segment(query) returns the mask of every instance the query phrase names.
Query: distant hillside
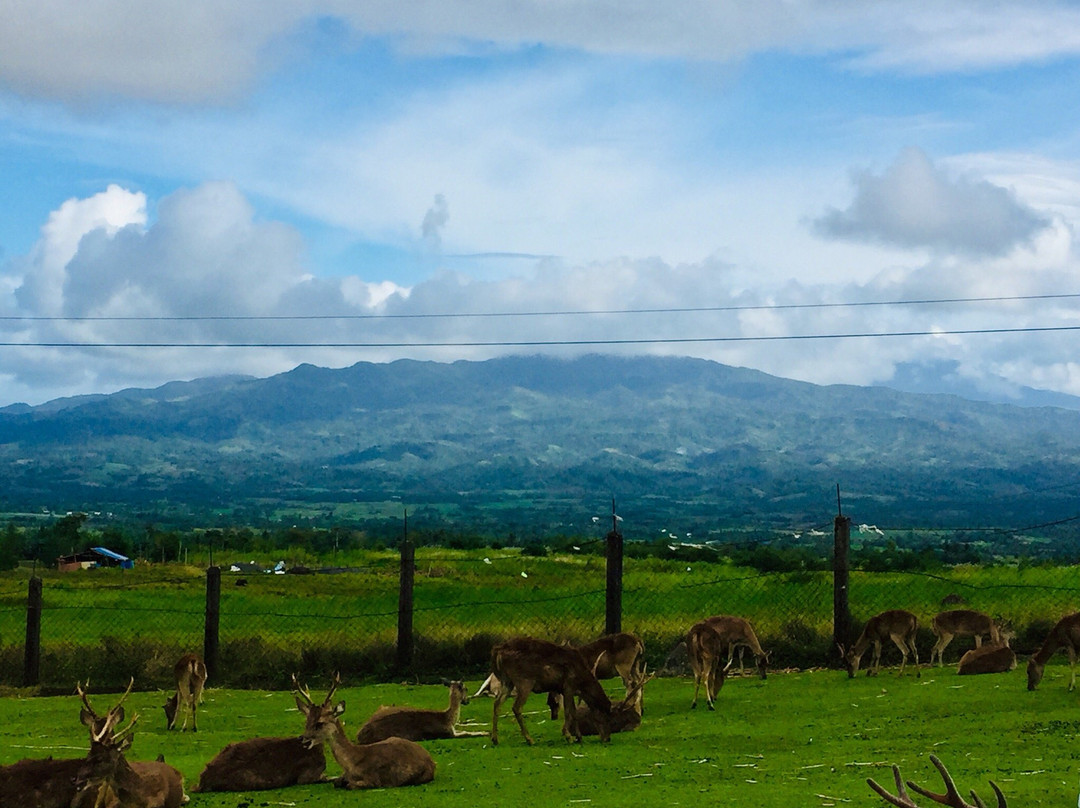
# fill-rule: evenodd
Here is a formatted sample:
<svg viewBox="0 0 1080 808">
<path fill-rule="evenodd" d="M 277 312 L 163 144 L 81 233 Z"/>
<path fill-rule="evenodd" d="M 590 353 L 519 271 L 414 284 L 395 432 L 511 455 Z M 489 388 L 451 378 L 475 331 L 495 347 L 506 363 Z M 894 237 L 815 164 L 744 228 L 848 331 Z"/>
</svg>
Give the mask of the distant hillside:
<svg viewBox="0 0 1080 808">
<path fill-rule="evenodd" d="M 111 510 L 148 514 L 162 507 L 253 513 L 286 502 L 329 508 L 342 502 L 397 500 L 459 522 L 505 520 L 570 526 L 615 495 L 643 525 L 686 516 L 712 524 L 827 524 L 835 512 L 835 483 L 842 483 L 849 510 L 860 520 L 923 525 L 1035 524 L 1074 515 L 1080 456 L 1080 412 L 1054 408 L 1025 408 L 877 388 L 817 386 L 697 359 L 586 357 L 575 359 L 512 357 L 482 362 L 359 364 L 338 371 L 306 365 L 273 377 L 210 379 L 0 411 L 0 458 L 4 470 L 2 503 L 9 508 Z"/>
</svg>

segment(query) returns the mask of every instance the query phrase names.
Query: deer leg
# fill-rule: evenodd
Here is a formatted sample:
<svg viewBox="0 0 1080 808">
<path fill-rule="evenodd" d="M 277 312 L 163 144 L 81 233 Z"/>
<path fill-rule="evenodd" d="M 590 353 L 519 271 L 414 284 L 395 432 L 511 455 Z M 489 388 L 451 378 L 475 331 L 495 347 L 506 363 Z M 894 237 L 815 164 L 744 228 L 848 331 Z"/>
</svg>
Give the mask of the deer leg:
<svg viewBox="0 0 1080 808">
<path fill-rule="evenodd" d="M 873 646 L 873 653 L 871 666 L 867 673 L 868 676 L 877 676 L 879 668 L 882 646 L 880 641 L 874 641 Z"/>
<path fill-rule="evenodd" d="M 975 634 L 974 637 L 976 648 L 981 648 L 982 642 L 982 634 Z"/>
<path fill-rule="evenodd" d="M 1075 688 L 1076 676 L 1076 671 L 1075 667 L 1076 661 L 1076 653 L 1075 648 L 1071 645 L 1067 645 L 1066 649 L 1068 654 L 1071 676 L 1070 683 L 1068 689 L 1070 692 Z"/>
<path fill-rule="evenodd" d="M 932 665 L 935 654 L 937 655 L 939 666 L 943 666 L 943 651 L 949 644 L 953 638 L 953 634 L 943 633 L 938 638 L 932 650 L 931 663 Z"/>
<path fill-rule="evenodd" d="M 493 705 L 493 714 L 491 730 L 491 741 L 493 745 L 498 745 L 498 733 L 497 724 L 501 706 L 507 697 L 508 688 L 504 687 L 500 687 L 494 692 Z"/>
<path fill-rule="evenodd" d="M 518 724 L 522 734 L 529 746 L 534 745 L 534 741 L 528 732 L 523 719 L 522 708 L 527 698 L 531 691 L 532 685 L 531 681 L 526 683 L 519 683 L 512 707 L 512 711 Z M 572 709 L 570 705 L 563 703 L 564 710 L 568 710 Z"/>
<path fill-rule="evenodd" d="M 562 734 L 567 741 L 573 740 L 580 743 L 582 739 L 576 713 L 576 704 L 574 696 L 569 690 L 564 689 L 563 693 L 564 711 L 564 722 L 562 730 Z"/>
</svg>

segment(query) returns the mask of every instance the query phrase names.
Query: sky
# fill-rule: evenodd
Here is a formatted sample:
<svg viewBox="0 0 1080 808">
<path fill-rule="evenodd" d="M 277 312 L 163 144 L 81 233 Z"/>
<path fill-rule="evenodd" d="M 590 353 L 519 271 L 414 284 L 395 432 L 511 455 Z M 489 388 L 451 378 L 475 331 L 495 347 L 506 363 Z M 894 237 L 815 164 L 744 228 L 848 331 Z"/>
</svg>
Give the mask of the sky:
<svg viewBox="0 0 1080 808">
<path fill-rule="evenodd" d="M 267 376 L 306 362 L 328 367 L 397 359 L 478 360 L 509 353 L 625 353 L 697 356 L 821 384 L 886 384 L 918 378 L 926 389 L 970 389 L 1009 399 L 1028 387 L 1080 396 L 1080 266 L 1075 238 L 1080 218 L 1080 7 L 1066 2 L 794 0 L 469 0 L 253 0 L 132 3 L 127 0 L 0 0 L 0 405 L 234 373 Z"/>
</svg>

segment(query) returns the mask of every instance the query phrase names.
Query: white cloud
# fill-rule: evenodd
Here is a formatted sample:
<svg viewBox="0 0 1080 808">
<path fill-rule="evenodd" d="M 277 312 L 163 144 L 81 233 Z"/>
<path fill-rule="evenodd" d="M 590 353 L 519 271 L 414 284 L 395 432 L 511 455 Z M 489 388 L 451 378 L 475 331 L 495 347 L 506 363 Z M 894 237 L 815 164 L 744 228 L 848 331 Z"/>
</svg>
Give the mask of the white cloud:
<svg viewBox="0 0 1080 808">
<path fill-rule="evenodd" d="M 963 177 L 953 178 L 934 166 L 926 155 L 916 147 L 904 150 L 893 164 L 880 177 L 863 171 L 855 175 L 856 195 L 847 210 L 831 210 L 815 221 L 818 231 L 830 237 L 877 241 L 906 248 L 927 248 L 937 252 L 960 253 L 983 256 L 1003 255 L 1018 246 L 1029 245 L 1038 233 L 1051 225 L 1050 220 L 1022 203 L 1008 190 L 985 181 Z"/>
</svg>

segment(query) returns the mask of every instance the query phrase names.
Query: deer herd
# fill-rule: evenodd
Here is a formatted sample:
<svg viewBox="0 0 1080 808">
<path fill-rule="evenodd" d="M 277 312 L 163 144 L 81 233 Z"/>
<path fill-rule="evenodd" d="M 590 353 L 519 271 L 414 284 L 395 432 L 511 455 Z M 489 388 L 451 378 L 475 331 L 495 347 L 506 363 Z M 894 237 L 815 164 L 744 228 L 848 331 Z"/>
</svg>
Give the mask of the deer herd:
<svg viewBox="0 0 1080 808">
<path fill-rule="evenodd" d="M 531 693 L 546 693 L 553 721 L 563 714 L 562 733 L 567 740 L 580 742 L 585 734 L 607 741 L 613 733 L 636 730 L 642 722 L 644 687 L 654 676 L 646 671 L 643 642 L 635 635 L 620 632 L 577 647 L 530 637 L 514 637 L 492 647 L 490 674 L 473 698 L 485 694 L 494 697 L 490 733 L 459 730 L 461 706 L 470 702 L 469 692 L 461 681 L 448 681 L 449 705 L 445 711 L 386 705 L 373 712 L 351 741 L 342 720 L 346 702 L 332 699 L 341 682 L 337 674 L 320 704 L 293 675 L 294 702 L 305 722 L 300 736 L 250 738 L 229 744 L 208 762 L 192 792 L 265 790 L 327 781 L 325 746 L 343 772 L 331 782 L 343 789 L 382 788 L 424 784 L 435 778 L 436 763 L 421 741 L 489 736 L 492 746 L 499 743 L 498 722 L 504 703 L 512 699 L 511 710 L 525 743 L 533 745 L 522 708 Z M 0 808 L 176 808 L 189 802 L 180 772 L 159 758 L 155 761 L 128 761 L 124 753 L 130 748 L 139 714 L 127 718 L 123 705 L 132 690 L 133 680 L 117 703 L 102 716 L 91 706 L 87 683 L 75 688 L 83 706 L 79 718 L 89 732 L 89 751 L 83 758 L 26 760 L 0 767 Z M 759 678 L 766 679 L 770 654 L 762 649 L 749 620 L 720 614 L 693 624 L 683 640 L 694 679 L 693 709 L 702 686 L 711 711 L 739 651 L 750 649 Z M 1016 667 L 1016 656 L 1009 647 L 1011 632 L 986 615 L 973 610 L 957 609 L 937 614 L 930 623 L 935 639 L 929 662 L 941 665 L 944 651 L 954 638 L 972 636 L 976 647 L 960 657 L 958 674 L 1005 672 Z M 866 650 L 874 648 L 867 675 L 878 674 L 883 643 L 890 640 L 901 653 L 900 675 L 904 672 L 910 655 L 917 677 L 920 673 L 915 639 L 919 621 L 913 613 L 895 608 L 870 617 L 852 647 L 838 646 L 849 677 L 855 677 Z M 198 730 L 196 714 L 208 673 L 199 656 L 186 653 L 175 665 L 176 693 L 165 702 L 166 729 Z M 1034 690 L 1041 680 L 1045 663 L 1057 650 L 1066 650 L 1070 665 L 1070 690 L 1075 686 L 1075 661 L 1080 642 L 1079 612 L 1060 619 L 1027 665 L 1028 690 Z M 946 794 L 936 794 L 909 782 L 910 789 L 934 802 L 960 808 L 984 805 L 972 791 L 973 804 L 964 802 L 942 762 L 931 756 L 946 785 Z M 868 785 L 886 801 L 902 808 L 917 808 L 894 765 L 895 795 L 871 779 Z M 621 678 L 626 697 L 613 703 L 600 681 Z M 999 808 L 1005 808 L 1005 795 L 991 782 Z"/>
</svg>

